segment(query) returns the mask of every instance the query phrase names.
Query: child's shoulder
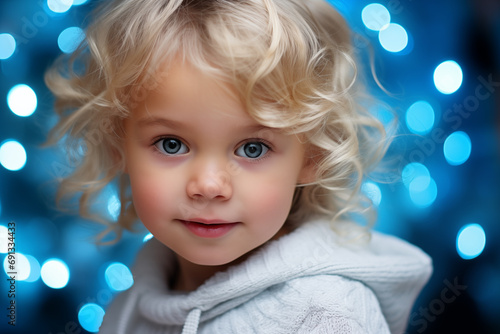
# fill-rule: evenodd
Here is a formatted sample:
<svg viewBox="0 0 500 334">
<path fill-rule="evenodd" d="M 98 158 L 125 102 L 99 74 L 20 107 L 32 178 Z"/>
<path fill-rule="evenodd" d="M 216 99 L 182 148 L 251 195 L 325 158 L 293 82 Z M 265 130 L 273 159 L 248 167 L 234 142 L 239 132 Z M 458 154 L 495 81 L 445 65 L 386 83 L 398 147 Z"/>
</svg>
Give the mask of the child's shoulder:
<svg viewBox="0 0 500 334">
<path fill-rule="evenodd" d="M 328 221 L 320 219 L 308 222 L 295 231 L 280 240 L 280 254 L 285 261 L 291 263 L 299 261 L 301 266 L 309 269 L 330 267 L 336 274 L 340 268 L 352 271 L 348 268 L 366 267 L 365 271 L 376 272 L 380 270 L 385 272 L 393 270 L 395 275 L 402 271 L 410 270 L 415 274 L 420 272 L 425 276 L 429 274 L 432 262 L 431 258 L 419 248 L 400 238 L 375 231 L 369 231 L 355 224 L 340 224 L 333 229 Z"/>
<path fill-rule="evenodd" d="M 308 223 L 270 246 L 276 248 L 271 254 L 277 254 L 274 261 L 267 260 L 268 268 L 272 266 L 274 274 L 281 271 L 288 276 L 280 290 L 276 290 L 279 296 L 292 304 L 296 299 L 306 309 L 303 316 L 316 318 L 320 313 L 327 319 L 331 316 L 333 320 L 340 318 L 353 323 L 349 326 L 369 326 L 365 328 L 377 328 L 386 321 L 393 332 L 404 331 L 406 320 L 417 295 L 429 278 L 432 271 L 432 263 L 430 257 L 417 247 L 399 238 L 374 232 L 364 241 L 356 237 L 350 242 L 348 237 L 364 235 L 355 233 L 347 237 L 331 229 L 328 222 L 319 220 Z M 380 329 L 374 332 L 383 333 L 388 331 Z"/>
<path fill-rule="evenodd" d="M 322 328 L 327 329 L 337 328 L 342 332 L 364 332 L 389 333 L 388 325 L 376 296 L 372 290 L 361 282 L 337 275 L 315 275 L 302 277 L 288 281 L 275 296 L 294 313 L 297 324 L 296 331 L 306 333 L 317 331 Z"/>
</svg>

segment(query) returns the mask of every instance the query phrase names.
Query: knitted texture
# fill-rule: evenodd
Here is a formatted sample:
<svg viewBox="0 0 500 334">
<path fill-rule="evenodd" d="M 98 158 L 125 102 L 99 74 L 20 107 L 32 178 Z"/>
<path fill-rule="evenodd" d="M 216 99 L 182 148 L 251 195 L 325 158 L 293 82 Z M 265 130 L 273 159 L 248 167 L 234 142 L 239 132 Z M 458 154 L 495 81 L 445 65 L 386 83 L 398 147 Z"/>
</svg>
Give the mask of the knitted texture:
<svg viewBox="0 0 500 334">
<path fill-rule="evenodd" d="M 367 245 L 347 245 L 329 227 L 326 221 L 307 222 L 301 227 L 288 235 L 268 243 L 243 262 L 215 275 L 193 292 L 181 293 L 170 291 L 166 283 L 176 265 L 175 255 L 167 248 L 153 239 L 141 250 L 133 269 L 135 283 L 131 289 L 118 296 L 106 313 L 100 333 L 122 334 L 127 333 L 273 333 L 391 333 L 400 334 L 404 332 L 412 305 L 431 273 L 431 259 L 419 249 L 397 238 L 375 233 Z"/>
</svg>

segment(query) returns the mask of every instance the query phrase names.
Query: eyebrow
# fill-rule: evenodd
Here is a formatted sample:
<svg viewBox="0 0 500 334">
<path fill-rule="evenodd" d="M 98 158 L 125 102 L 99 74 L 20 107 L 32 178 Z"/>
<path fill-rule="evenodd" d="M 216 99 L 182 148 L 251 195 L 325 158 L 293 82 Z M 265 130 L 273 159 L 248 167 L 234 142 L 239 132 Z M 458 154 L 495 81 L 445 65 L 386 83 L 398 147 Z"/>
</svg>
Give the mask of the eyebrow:
<svg viewBox="0 0 500 334">
<path fill-rule="evenodd" d="M 182 123 L 173 120 L 169 120 L 161 117 L 146 117 L 138 120 L 137 123 L 139 127 L 160 126 L 162 126 L 172 128 L 181 128 L 183 127 Z"/>
<path fill-rule="evenodd" d="M 138 120 L 137 123 L 139 127 L 161 126 L 166 127 L 173 129 L 182 129 L 185 127 L 182 122 L 180 122 L 173 120 L 166 119 L 166 118 L 150 116 L 151 117 L 145 117 Z M 250 132 L 266 130 L 273 131 L 280 130 L 275 128 L 270 127 L 259 124 L 253 124 L 249 125 L 244 125 L 240 128 Z"/>
</svg>

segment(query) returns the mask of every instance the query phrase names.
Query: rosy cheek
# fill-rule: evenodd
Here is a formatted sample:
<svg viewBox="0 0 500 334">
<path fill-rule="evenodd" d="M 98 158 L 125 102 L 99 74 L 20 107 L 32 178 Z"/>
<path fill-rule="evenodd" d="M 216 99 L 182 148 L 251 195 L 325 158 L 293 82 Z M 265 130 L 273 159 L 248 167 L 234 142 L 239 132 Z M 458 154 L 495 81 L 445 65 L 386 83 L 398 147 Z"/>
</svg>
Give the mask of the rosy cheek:
<svg viewBox="0 0 500 334">
<path fill-rule="evenodd" d="M 149 196 L 152 200 L 150 201 L 147 200 L 148 195 L 144 188 L 140 185 L 134 184 L 132 186 L 132 191 L 134 207 L 138 216 L 140 220 L 144 220 L 147 213 L 151 211 L 153 204 L 153 198 L 156 198 L 150 194 Z"/>
<path fill-rule="evenodd" d="M 260 216 L 261 216 L 263 221 L 268 221 L 279 224 L 285 221 L 290 208 L 293 195 L 293 190 L 288 190 L 286 185 L 282 185 L 282 187 L 272 187 L 262 188 L 254 198 L 255 204 L 251 206 L 255 208 L 255 212 Z"/>
<path fill-rule="evenodd" d="M 151 220 L 156 220 L 155 217 L 159 212 L 158 211 L 163 207 L 162 203 L 169 203 L 168 199 L 164 198 L 166 193 L 162 192 L 162 187 L 157 181 L 156 183 L 149 180 L 142 179 L 138 182 L 132 182 L 132 191 L 135 210 L 142 221 L 146 223 Z"/>
</svg>

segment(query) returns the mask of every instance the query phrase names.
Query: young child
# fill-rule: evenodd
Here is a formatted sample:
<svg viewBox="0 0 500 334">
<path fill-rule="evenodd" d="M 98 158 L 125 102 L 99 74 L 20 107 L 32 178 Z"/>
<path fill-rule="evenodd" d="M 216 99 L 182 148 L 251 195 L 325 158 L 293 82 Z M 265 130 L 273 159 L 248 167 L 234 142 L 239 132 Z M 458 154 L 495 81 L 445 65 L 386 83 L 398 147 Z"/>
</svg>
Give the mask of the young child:
<svg viewBox="0 0 500 334">
<path fill-rule="evenodd" d="M 94 198 L 108 183 L 120 180 L 121 210 L 117 223 L 108 222 L 111 229 L 119 234 L 119 228 L 131 229 L 137 219 L 154 235 L 139 254 L 133 269 L 134 286 L 117 297 L 106 312 L 100 333 L 401 333 L 405 330 L 411 307 L 431 272 L 431 260 L 421 250 L 400 240 L 368 230 L 352 221 L 352 216 L 369 210 L 359 186 L 369 170 L 382 157 L 387 143 L 382 125 L 361 107 L 364 102 L 350 43 L 350 31 L 342 17 L 328 4 L 319 0 L 117 0 L 103 3 L 87 31 L 86 40 L 67 66 L 57 66 L 47 73 L 47 83 L 57 97 L 56 107 L 61 118 L 53 133 L 55 139 L 64 137 L 85 153 L 75 171 L 61 183 L 61 195 L 80 194 L 81 216 L 97 218 L 90 208 Z"/>
</svg>

